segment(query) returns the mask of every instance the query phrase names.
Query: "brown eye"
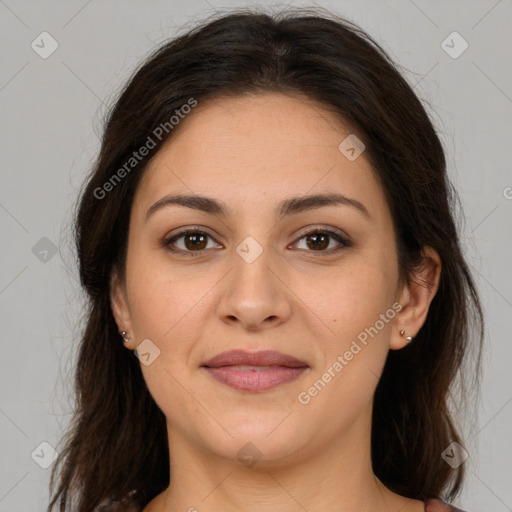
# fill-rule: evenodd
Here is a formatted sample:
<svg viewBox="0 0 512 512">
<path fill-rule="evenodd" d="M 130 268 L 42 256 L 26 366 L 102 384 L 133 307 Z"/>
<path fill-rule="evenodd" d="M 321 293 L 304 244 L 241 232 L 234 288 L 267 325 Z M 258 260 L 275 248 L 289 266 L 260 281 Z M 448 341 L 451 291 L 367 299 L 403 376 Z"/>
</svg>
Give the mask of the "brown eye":
<svg viewBox="0 0 512 512">
<path fill-rule="evenodd" d="M 184 236 L 184 243 L 188 250 L 192 250 L 196 249 L 201 250 L 206 247 L 206 235 L 199 233 L 194 234 L 188 234 Z"/>
<path fill-rule="evenodd" d="M 189 228 L 178 233 L 170 238 L 166 239 L 163 243 L 171 252 L 193 256 L 198 255 L 208 249 L 208 239 L 214 240 L 209 234 L 200 230 Z M 335 253 L 347 247 L 351 247 L 351 243 L 338 232 L 327 229 L 321 230 L 317 229 L 306 233 L 300 237 L 297 243 L 304 239 L 306 240 L 306 247 L 304 250 L 308 252 L 316 252 L 330 254 Z M 333 239 L 339 245 L 328 249 Z M 223 247 L 218 244 L 218 248 Z"/>
<path fill-rule="evenodd" d="M 318 233 L 306 236 L 308 247 L 312 249 L 326 249 L 329 244 L 329 235 Z"/>
<path fill-rule="evenodd" d="M 305 239 L 308 252 L 334 253 L 346 247 L 350 247 L 351 243 L 337 232 L 330 230 L 314 230 L 303 235 L 298 241 Z M 332 239 L 334 239 L 339 245 L 336 247 L 326 250 L 329 246 Z"/>
<path fill-rule="evenodd" d="M 207 249 L 208 239 L 213 239 L 210 235 L 202 231 L 195 229 L 187 229 L 164 241 L 164 245 L 169 248 L 172 252 L 179 252 L 191 255 L 191 253 L 201 253 L 202 251 Z M 181 248 L 178 243 L 182 238 L 183 240 Z"/>
</svg>

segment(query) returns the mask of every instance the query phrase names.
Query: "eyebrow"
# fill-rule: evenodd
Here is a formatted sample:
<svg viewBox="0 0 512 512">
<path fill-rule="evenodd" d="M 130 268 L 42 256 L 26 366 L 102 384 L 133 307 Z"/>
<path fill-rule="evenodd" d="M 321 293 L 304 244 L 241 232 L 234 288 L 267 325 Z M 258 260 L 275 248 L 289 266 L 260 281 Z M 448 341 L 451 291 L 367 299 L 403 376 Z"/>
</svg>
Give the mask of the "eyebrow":
<svg viewBox="0 0 512 512">
<path fill-rule="evenodd" d="M 354 208 L 368 220 L 373 220 L 368 210 L 362 203 L 355 199 L 347 197 L 338 193 L 326 193 L 292 198 L 284 200 L 276 207 L 275 215 L 277 220 L 280 220 L 286 216 L 297 214 L 301 212 L 316 209 L 321 207 L 342 205 Z M 146 221 L 156 212 L 166 207 L 173 205 L 177 205 L 201 211 L 218 216 L 227 217 L 229 213 L 229 208 L 225 203 L 205 196 L 177 194 L 179 195 L 167 195 L 155 202 L 148 210 L 146 214 Z"/>
</svg>

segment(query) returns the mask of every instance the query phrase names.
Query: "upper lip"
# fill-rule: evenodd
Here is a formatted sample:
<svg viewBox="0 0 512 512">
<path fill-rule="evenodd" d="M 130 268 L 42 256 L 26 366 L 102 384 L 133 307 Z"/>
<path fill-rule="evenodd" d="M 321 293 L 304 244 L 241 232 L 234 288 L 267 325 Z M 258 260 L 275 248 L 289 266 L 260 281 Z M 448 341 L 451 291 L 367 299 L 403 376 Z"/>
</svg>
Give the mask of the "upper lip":
<svg viewBox="0 0 512 512">
<path fill-rule="evenodd" d="M 275 351 L 269 350 L 254 352 L 249 352 L 242 350 L 232 350 L 221 353 L 201 365 L 212 368 L 219 367 L 240 365 L 255 366 L 283 366 L 296 368 L 299 367 L 308 367 L 306 363 L 292 356 Z"/>
</svg>

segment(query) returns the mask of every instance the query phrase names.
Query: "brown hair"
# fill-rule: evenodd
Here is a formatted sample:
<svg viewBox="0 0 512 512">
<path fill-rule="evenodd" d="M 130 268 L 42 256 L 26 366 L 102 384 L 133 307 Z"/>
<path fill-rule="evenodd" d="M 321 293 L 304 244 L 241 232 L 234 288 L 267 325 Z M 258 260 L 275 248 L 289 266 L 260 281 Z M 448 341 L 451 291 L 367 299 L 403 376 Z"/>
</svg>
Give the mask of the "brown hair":
<svg viewBox="0 0 512 512">
<path fill-rule="evenodd" d="M 143 506 L 169 485 L 169 460 L 165 418 L 146 387 L 137 358 L 124 347 L 110 308 L 109 281 L 114 267 L 123 275 L 130 211 L 136 188 L 149 160 L 172 135 L 168 120 L 192 98 L 200 103 L 212 98 L 269 91 L 301 94 L 324 105 L 351 127 L 366 146 L 366 155 L 383 187 L 397 233 L 397 254 L 402 278 L 409 280 L 421 257 L 421 247 L 432 246 L 442 258 L 442 270 L 439 289 L 431 304 L 427 319 L 411 345 L 389 354 L 375 394 L 372 430 L 372 458 L 375 475 L 390 489 L 407 497 L 424 500 L 432 496 L 454 497 L 460 489 L 465 465 L 452 470 L 440 455 L 453 440 L 463 444 L 449 407 L 454 380 L 467 361 L 474 363 L 470 376 L 479 375 L 484 323 L 477 291 L 462 253 L 454 220 L 457 196 L 448 179 L 442 145 L 424 107 L 385 51 L 356 25 L 321 8 L 288 10 L 273 14 L 248 8 L 217 16 L 159 47 L 132 76 L 107 117 L 100 154 L 81 196 L 76 219 L 76 239 L 81 281 L 89 300 L 87 322 L 80 344 L 75 377 L 76 409 L 50 480 L 51 493 L 58 475 L 59 483 L 47 512 L 59 503 L 61 512 L 72 498 L 76 500 L 73 510 L 86 512 L 103 502 L 120 499 L 134 489 L 136 502 Z M 152 137 L 155 147 L 127 172 L 118 173 L 132 156 L 164 122 L 169 128 L 160 139 Z"/>
</svg>

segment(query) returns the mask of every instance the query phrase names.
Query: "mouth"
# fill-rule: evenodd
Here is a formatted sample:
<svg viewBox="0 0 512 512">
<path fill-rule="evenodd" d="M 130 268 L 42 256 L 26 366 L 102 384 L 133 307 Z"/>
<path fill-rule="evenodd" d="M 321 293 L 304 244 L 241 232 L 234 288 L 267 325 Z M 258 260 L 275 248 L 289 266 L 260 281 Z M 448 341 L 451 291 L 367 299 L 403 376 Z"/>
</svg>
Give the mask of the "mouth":
<svg viewBox="0 0 512 512">
<path fill-rule="evenodd" d="M 219 354 L 201 365 L 214 379 L 234 389 L 253 392 L 267 391 L 285 383 L 296 379 L 310 367 L 306 363 L 291 356 L 274 351 L 249 352 L 238 350 L 234 350 Z"/>
</svg>

